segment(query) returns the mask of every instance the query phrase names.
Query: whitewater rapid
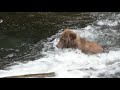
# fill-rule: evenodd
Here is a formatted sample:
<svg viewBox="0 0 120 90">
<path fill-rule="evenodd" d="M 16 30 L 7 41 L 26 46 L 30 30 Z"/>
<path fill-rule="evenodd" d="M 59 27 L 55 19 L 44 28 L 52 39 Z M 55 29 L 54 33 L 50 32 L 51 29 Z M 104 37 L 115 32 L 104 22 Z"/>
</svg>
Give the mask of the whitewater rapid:
<svg viewBox="0 0 120 90">
<path fill-rule="evenodd" d="M 100 44 L 108 46 L 107 50 L 109 51 L 101 54 L 89 55 L 82 53 L 80 50 L 76 49 L 60 49 L 56 48 L 56 44 L 58 43 L 59 39 L 59 35 L 61 34 L 62 30 L 61 30 L 57 33 L 49 38 L 47 42 L 43 42 L 44 46 L 41 53 L 45 56 L 33 61 L 29 61 L 25 63 L 17 62 L 17 65 L 14 65 L 10 67 L 9 66 L 7 70 L 0 70 L 0 77 L 10 76 L 27 74 L 46 73 L 51 72 L 55 72 L 56 76 L 52 78 L 101 78 L 99 77 L 106 78 L 116 77 L 119 78 L 120 76 L 120 49 L 119 45 L 116 44 L 119 43 L 119 39 L 120 33 L 118 29 L 115 28 L 113 28 L 118 26 L 120 21 L 120 15 L 119 14 L 115 15 L 112 15 L 102 20 L 101 18 L 99 21 L 99 19 L 92 24 L 87 26 L 84 28 L 73 29 L 74 33 L 75 32 L 82 37 L 83 37 L 92 41 L 95 41 L 99 43 Z M 109 19 L 112 18 L 113 20 Z M 111 36 L 113 37 L 108 37 Z M 118 37 L 117 39 L 115 38 Z"/>
</svg>

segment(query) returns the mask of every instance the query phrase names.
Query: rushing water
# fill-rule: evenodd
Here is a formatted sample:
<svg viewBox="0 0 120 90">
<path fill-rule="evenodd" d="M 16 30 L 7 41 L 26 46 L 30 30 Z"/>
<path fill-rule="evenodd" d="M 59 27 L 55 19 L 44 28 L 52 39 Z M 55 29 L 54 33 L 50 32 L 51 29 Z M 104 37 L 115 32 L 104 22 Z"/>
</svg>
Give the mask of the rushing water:
<svg viewBox="0 0 120 90">
<path fill-rule="evenodd" d="M 0 73 L 0 77 L 25 74 L 38 73 L 55 72 L 56 74 L 55 78 L 101 78 L 99 77 L 106 78 L 119 78 L 120 76 L 120 21 L 120 13 L 108 12 L 88 12 L 84 13 L 78 12 L 63 12 L 59 13 L 55 12 L 44 12 L 40 13 L 38 12 L 34 13 L 30 12 L 32 13 L 1 13 L 0 19 L 0 49 L 0 69 L 1 67 Z M 92 41 L 96 41 L 97 42 L 105 47 L 105 52 L 101 54 L 92 55 L 88 55 L 83 53 L 79 50 L 69 49 L 60 49 L 56 48 L 56 45 L 59 40 L 59 36 L 65 27 L 67 27 L 72 28 L 74 32 L 75 32 L 82 37 Z"/>
</svg>

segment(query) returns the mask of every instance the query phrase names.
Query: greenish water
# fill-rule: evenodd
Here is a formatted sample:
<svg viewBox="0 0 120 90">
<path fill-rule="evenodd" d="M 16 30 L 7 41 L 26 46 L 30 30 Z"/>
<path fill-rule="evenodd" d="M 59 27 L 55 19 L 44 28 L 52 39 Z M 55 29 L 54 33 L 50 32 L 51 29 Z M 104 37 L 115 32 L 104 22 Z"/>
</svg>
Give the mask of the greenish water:
<svg viewBox="0 0 120 90">
<path fill-rule="evenodd" d="M 91 17 L 90 14 L 91 13 L 73 12 L 75 13 L 71 12 L 0 12 L 0 69 L 11 63 L 12 63 L 15 61 L 20 61 L 20 59 L 16 59 L 26 55 L 30 54 L 33 49 L 32 47 L 38 42 L 42 40 L 47 40 L 45 39 L 57 33 L 59 30 L 67 27 L 72 28 L 81 28 L 86 26 L 87 24 L 92 22 L 93 20 L 94 22 L 95 17 Z M 39 46 L 39 47 L 43 48 L 40 46 Z M 24 60 L 23 58 L 22 60 Z"/>
</svg>

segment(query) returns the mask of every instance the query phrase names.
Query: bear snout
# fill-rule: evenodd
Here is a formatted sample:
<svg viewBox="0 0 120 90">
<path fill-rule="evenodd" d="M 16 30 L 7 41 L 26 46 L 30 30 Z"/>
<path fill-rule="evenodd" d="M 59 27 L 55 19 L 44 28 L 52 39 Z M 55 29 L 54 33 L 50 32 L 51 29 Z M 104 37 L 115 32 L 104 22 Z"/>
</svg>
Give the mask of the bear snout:
<svg viewBox="0 0 120 90">
<path fill-rule="evenodd" d="M 62 48 L 59 42 L 56 46 L 58 48 Z"/>
<path fill-rule="evenodd" d="M 57 43 L 56 47 L 59 48 L 59 45 Z"/>
</svg>

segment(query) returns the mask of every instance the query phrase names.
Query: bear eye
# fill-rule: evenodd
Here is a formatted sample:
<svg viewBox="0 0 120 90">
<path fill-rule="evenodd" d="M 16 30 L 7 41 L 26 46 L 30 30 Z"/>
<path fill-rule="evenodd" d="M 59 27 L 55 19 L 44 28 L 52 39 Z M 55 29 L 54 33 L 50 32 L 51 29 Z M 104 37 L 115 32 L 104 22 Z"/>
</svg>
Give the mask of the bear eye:
<svg viewBox="0 0 120 90">
<path fill-rule="evenodd" d="M 63 38 L 60 39 L 63 41 L 65 41 L 65 39 Z"/>
</svg>

